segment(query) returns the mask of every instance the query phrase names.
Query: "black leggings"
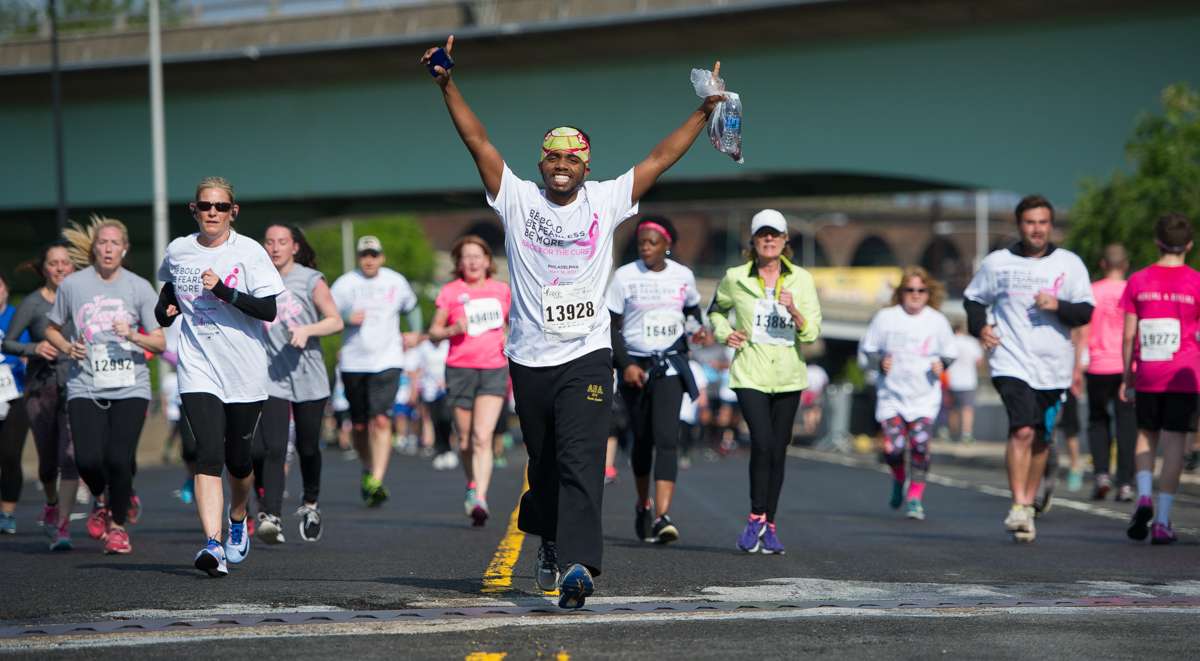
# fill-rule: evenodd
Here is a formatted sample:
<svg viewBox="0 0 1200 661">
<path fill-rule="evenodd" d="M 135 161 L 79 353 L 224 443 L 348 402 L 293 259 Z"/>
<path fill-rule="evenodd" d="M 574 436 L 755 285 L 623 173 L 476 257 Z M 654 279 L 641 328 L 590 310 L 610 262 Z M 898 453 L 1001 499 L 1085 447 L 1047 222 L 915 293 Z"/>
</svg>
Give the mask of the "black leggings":
<svg viewBox="0 0 1200 661">
<path fill-rule="evenodd" d="M 0 422 L 0 501 L 15 503 L 19 500 L 23 481 L 21 458 L 29 428 L 29 424 L 24 398 L 9 401 L 9 409 L 6 419 Z"/>
<path fill-rule="evenodd" d="M 93 494 L 100 495 L 108 491 L 108 506 L 115 524 L 124 526 L 133 490 L 134 460 L 140 434 L 145 421 L 149 400 L 141 398 L 113 399 L 74 398 L 68 401 L 67 408 L 75 449 L 75 460 L 81 477 Z"/>
<path fill-rule="evenodd" d="M 285 467 L 290 420 L 294 420 L 296 437 L 296 449 L 299 459 L 304 488 L 303 503 L 318 503 L 320 487 L 322 460 L 320 449 L 320 430 L 327 398 L 295 403 L 280 398 L 270 397 L 262 406 L 262 422 L 253 447 L 253 461 L 256 476 L 261 476 L 264 493 L 262 507 L 264 512 L 277 516 L 281 516 L 285 476 Z"/>
<path fill-rule="evenodd" d="M 1088 374 L 1086 378 L 1088 401 L 1088 439 L 1096 475 L 1110 473 L 1110 455 L 1113 438 L 1111 423 L 1115 417 L 1115 437 L 1117 449 L 1117 463 L 1115 480 L 1118 485 L 1131 485 L 1134 480 L 1134 460 L 1137 431 L 1135 407 L 1131 402 L 1121 402 L 1117 395 L 1122 378 L 1122 374 L 1102 375 Z M 1111 401 L 1114 415 L 1109 415 L 1108 406 Z"/>
<path fill-rule="evenodd" d="M 751 439 L 751 455 L 749 467 L 752 514 L 765 515 L 769 522 L 774 522 L 785 473 L 786 454 L 792 438 L 792 430 L 800 399 L 800 391 L 769 393 L 747 388 L 736 388 L 736 393 L 743 417 L 749 427 Z"/>
<path fill-rule="evenodd" d="M 434 451 L 438 454 L 451 451 L 450 439 L 453 432 L 453 415 L 448 396 L 443 396 L 431 402 L 425 402 L 425 406 L 429 416 L 434 435 Z M 459 438 L 460 448 L 470 441 Z"/>
<path fill-rule="evenodd" d="M 232 478 L 243 479 L 253 473 L 252 450 L 253 439 L 260 420 L 263 402 L 224 403 L 214 395 L 207 393 L 183 393 L 181 412 L 196 440 L 196 474 L 221 477 L 223 468 L 227 468 Z"/>
<path fill-rule="evenodd" d="M 680 421 L 679 415 L 683 392 L 682 380 L 677 375 L 652 379 L 642 388 L 629 387 L 622 381 L 620 391 L 626 403 L 634 439 L 631 459 L 633 474 L 638 477 L 649 476 L 653 466 L 654 480 L 676 482 L 678 469 L 678 445 Z"/>
</svg>

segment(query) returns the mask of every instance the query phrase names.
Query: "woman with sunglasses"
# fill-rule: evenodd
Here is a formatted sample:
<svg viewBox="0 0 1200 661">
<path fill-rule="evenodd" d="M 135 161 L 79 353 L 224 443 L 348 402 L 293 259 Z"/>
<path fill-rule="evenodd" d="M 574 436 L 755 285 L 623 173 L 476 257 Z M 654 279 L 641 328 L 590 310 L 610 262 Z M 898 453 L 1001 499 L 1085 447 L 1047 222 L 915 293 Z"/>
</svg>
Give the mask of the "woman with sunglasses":
<svg viewBox="0 0 1200 661">
<path fill-rule="evenodd" d="M 295 513 L 300 517 L 299 534 L 303 540 L 313 542 L 320 540 L 322 527 L 318 502 L 321 474 L 320 432 L 324 410 L 330 394 L 329 382 L 319 338 L 342 331 L 343 323 L 322 273 L 316 269 L 316 255 L 299 227 L 275 224 L 267 228 L 263 244 L 285 287 L 276 300 L 277 317 L 269 323 L 266 336 L 269 382 L 267 388 L 268 398 L 263 405 L 261 432 L 263 456 L 255 458 L 256 470 L 260 462 L 264 492 L 255 535 L 267 543 L 275 544 L 284 542 L 281 517 L 290 420 L 295 422 L 295 442 L 304 485 L 302 505 Z"/>
<path fill-rule="evenodd" d="M 165 326 L 182 317 L 179 342 L 179 380 L 183 415 L 196 440 L 195 500 L 206 541 L 195 557 L 193 566 L 215 578 L 228 575 L 227 563 L 240 564 L 248 554 L 247 505 L 253 486 L 252 444 L 269 384 L 264 325 L 277 318 L 276 297 L 286 289 L 263 246 L 231 228 L 239 210 L 232 185 L 221 177 L 208 177 L 197 184 L 195 201 L 188 205 L 200 231 L 171 241 L 157 275 L 163 284 L 156 313 Z M 222 519 L 225 509 L 221 472 L 228 468 L 231 497 L 227 516 L 228 535 L 222 544 Z"/>
<path fill-rule="evenodd" d="M 162 352 L 166 342 L 154 313 L 157 298 L 149 282 L 122 267 L 130 244 L 125 225 L 116 219 L 94 216 L 86 229 L 74 224 L 63 232 L 76 265 L 89 264 L 64 280 L 48 317 L 47 338 L 58 351 L 71 359 L 67 387 L 67 405 L 79 473 L 93 494 L 107 494 L 107 507 L 98 507 L 94 514 L 106 554 L 130 554 L 132 549 L 126 525 L 132 499 L 135 454 L 151 394 L 146 351 Z"/>
<path fill-rule="evenodd" d="M 776 514 L 783 482 L 788 449 L 802 390 L 808 386 L 806 367 L 801 351 L 802 345 L 818 339 L 821 313 L 812 275 L 788 260 L 791 252 L 784 215 L 768 208 L 755 214 L 751 222 L 751 239 L 746 263 L 729 269 L 721 281 L 708 313 L 717 340 L 736 350 L 730 366 L 730 382 L 751 435 L 750 483 L 751 511 L 745 528 L 737 542 L 738 548 L 747 553 L 782 554 L 785 550 L 776 533 Z"/>
<path fill-rule="evenodd" d="M 64 242 L 59 241 L 45 246 L 36 261 L 28 265 L 42 280 L 41 286 L 23 299 L 15 311 L 11 326 L 3 341 L 3 352 L 23 356 L 27 360 L 24 403 L 38 454 L 38 476 L 46 502 L 40 521 L 49 540 L 51 550 L 70 550 L 72 546 L 69 531 L 71 509 L 75 502 L 79 479 L 67 421 L 66 404 L 67 359 L 60 360 L 59 351 L 46 339 L 47 315 L 54 305 L 60 284 L 76 270 Z M 27 332 L 29 341 L 20 340 Z"/>
<path fill-rule="evenodd" d="M 678 235 L 668 218 L 649 216 L 639 220 L 635 235 L 640 259 L 616 269 L 607 293 L 607 304 L 611 316 L 614 362 L 619 372 L 619 391 L 625 401 L 633 434 L 632 466 L 637 494 L 635 509 L 635 535 L 642 542 L 666 544 L 678 540 L 680 531 L 668 514 L 678 473 L 678 443 L 682 400 L 685 390 L 694 401 L 699 395 L 688 361 L 687 331 L 701 332 L 703 321 L 699 306 L 700 298 L 691 269 L 667 257 Z M 654 499 L 650 492 L 651 468 L 654 474 Z"/>
<path fill-rule="evenodd" d="M 858 354 L 860 365 L 878 370 L 876 416 L 884 431 L 884 460 L 890 466 L 893 476 L 890 505 L 895 510 L 906 504 L 906 517 L 917 520 L 924 520 L 923 496 L 930 457 L 929 445 L 934 425 L 942 404 L 941 374 L 958 355 L 954 333 L 947 319 L 939 310 L 944 297 L 944 287 L 920 266 L 906 267 L 892 297 L 892 305 L 876 313 L 859 345 Z M 906 472 L 905 451 L 909 453 L 910 470 Z M 908 484 L 907 494 L 904 489 L 907 477 Z"/>
</svg>

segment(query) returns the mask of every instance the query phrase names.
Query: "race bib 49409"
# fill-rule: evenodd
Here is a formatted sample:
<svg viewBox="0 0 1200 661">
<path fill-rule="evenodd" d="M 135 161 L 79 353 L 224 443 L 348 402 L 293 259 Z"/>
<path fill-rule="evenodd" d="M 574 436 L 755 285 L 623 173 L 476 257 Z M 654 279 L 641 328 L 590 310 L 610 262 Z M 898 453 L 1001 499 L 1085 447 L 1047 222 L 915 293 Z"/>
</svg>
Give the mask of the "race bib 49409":
<svg viewBox="0 0 1200 661">
<path fill-rule="evenodd" d="M 135 364 L 130 350 L 117 343 L 88 345 L 88 360 L 92 375 L 94 387 L 99 390 L 131 387 L 135 385 L 136 380 L 134 368 Z"/>
<path fill-rule="evenodd" d="M 1179 319 L 1170 318 L 1158 318 L 1156 319 L 1142 319 L 1138 321 L 1139 359 L 1146 362 L 1159 362 L 1170 361 L 1180 348 L 1181 330 Z"/>
<path fill-rule="evenodd" d="M 755 343 L 781 345 L 791 345 L 795 343 L 796 328 L 793 319 L 784 306 L 778 302 L 767 299 L 758 299 L 755 303 L 751 341 Z"/>
<path fill-rule="evenodd" d="M 467 334 L 472 337 L 480 335 L 488 331 L 504 327 L 503 311 L 500 301 L 495 298 L 480 298 L 467 301 L 464 305 L 464 310 L 468 325 Z"/>
<path fill-rule="evenodd" d="M 586 283 L 568 285 L 546 285 L 542 290 L 543 333 L 562 339 L 573 339 L 587 336 L 596 323 L 599 307 Z"/>
</svg>

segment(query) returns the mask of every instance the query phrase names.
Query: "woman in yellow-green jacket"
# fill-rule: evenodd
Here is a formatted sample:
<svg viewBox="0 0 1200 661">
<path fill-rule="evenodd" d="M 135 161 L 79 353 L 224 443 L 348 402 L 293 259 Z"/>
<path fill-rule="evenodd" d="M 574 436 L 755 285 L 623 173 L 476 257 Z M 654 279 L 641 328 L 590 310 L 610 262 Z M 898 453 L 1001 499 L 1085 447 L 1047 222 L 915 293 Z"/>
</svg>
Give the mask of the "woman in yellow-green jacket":
<svg viewBox="0 0 1200 661">
<path fill-rule="evenodd" d="M 708 313 L 717 340 L 736 350 L 730 369 L 731 384 L 751 434 L 750 484 L 751 512 L 745 529 L 738 540 L 738 548 L 746 553 L 782 554 L 785 550 L 776 533 L 775 516 L 784 476 L 786 455 L 802 390 L 807 387 L 807 372 L 800 345 L 813 342 L 818 337 L 821 315 L 812 275 L 790 262 L 786 220 L 780 212 L 767 208 L 752 217 L 749 262 L 728 269 L 720 284 Z"/>
</svg>

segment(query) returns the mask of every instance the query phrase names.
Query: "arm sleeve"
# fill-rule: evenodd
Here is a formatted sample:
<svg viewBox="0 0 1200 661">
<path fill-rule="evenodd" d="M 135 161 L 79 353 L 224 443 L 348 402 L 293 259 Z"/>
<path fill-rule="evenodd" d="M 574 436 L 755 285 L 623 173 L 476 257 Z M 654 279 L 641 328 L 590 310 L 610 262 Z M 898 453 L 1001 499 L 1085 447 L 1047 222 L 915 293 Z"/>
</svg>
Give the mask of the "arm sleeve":
<svg viewBox="0 0 1200 661">
<path fill-rule="evenodd" d="M 987 307 L 982 303 L 974 300 L 964 299 L 964 307 L 967 317 L 968 332 L 975 338 L 979 338 L 983 329 L 987 324 Z"/>
<path fill-rule="evenodd" d="M 733 308 L 734 302 L 732 294 L 733 286 L 731 278 L 727 275 L 720 282 L 717 290 L 709 307 L 708 316 L 713 329 L 715 339 L 722 344 L 734 330 L 727 316 L 728 312 Z"/>
<path fill-rule="evenodd" d="M 1060 300 L 1056 312 L 1059 319 L 1067 326 L 1071 328 L 1082 326 L 1090 322 L 1094 307 L 1091 303 L 1085 302 L 1071 302 Z"/>
<path fill-rule="evenodd" d="M 799 311 L 804 320 L 804 326 L 797 333 L 797 342 L 806 343 L 815 342 L 819 336 L 822 319 L 819 301 L 812 276 L 806 271 L 801 271 L 804 277 L 793 294 Z"/>
<path fill-rule="evenodd" d="M 232 305 L 247 315 L 259 320 L 269 322 L 274 320 L 277 316 L 276 295 L 274 294 L 258 297 L 248 293 L 240 292 L 219 281 L 212 289 L 213 294 L 221 300 Z"/>
<path fill-rule="evenodd" d="M 690 318 L 694 319 L 702 327 L 704 323 L 704 314 L 697 301 L 696 304 L 685 306 L 683 312 L 685 319 Z"/>
<path fill-rule="evenodd" d="M 629 355 L 622 331 L 623 325 L 623 315 L 610 311 L 611 321 L 610 327 L 611 339 L 613 349 L 614 363 L 619 370 L 623 370 L 633 362 Z"/>
<path fill-rule="evenodd" d="M 32 311 L 33 305 L 24 303 L 15 310 L 9 329 L 2 343 L 2 352 L 27 357 L 35 356 L 37 342 L 26 342 L 18 339 L 24 335 L 33 319 Z M 28 296 L 40 295 L 35 291 Z"/>
<path fill-rule="evenodd" d="M 167 306 L 172 305 L 178 308 L 178 301 L 176 295 L 174 286 L 172 282 L 165 282 L 160 290 L 157 303 L 154 309 L 154 315 L 160 326 L 164 328 L 171 326 L 177 317 L 167 317 Z"/>
</svg>

